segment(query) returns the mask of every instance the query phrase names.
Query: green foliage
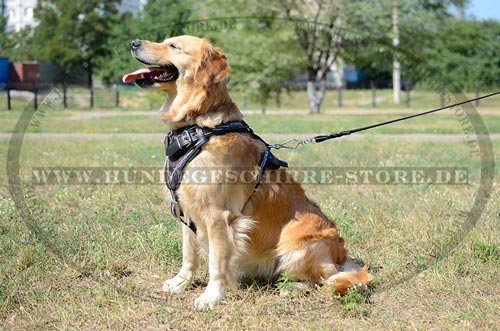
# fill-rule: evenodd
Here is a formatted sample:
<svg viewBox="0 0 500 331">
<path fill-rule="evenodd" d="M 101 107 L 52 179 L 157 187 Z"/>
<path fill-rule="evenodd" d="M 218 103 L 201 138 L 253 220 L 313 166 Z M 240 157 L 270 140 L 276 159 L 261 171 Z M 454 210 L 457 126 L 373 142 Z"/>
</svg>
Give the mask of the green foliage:
<svg viewBox="0 0 500 331">
<path fill-rule="evenodd" d="M 117 23 L 112 26 L 113 31 L 109 41 L 110 47 L 113 53 L 109 56 L 98 59 L 99 66 L 101 69 L 99 71 L 99 75 L 104 82 L 109 84 L 119 82 L 121 81 L 121 76 L 129 71 L 137 65 L 137 63 L 130 55 L 130 42 L 137 33 L 137 21 L 130 13 L 125 13 Z"/>
<path fill-rule="evenodd" d="M 150 33 L 152 32 L 156 34 L 156 40 L 160 41 L 164 38 L 170 37 L 184 33 L 184 26 L 191 16 L 194 8 L 194 5 L 192 1 L 173 0 L 150 0 L 144 5 L 143 12 L 138 22 L 138 34 Z"/>
<path fill-rule="evenodd" d="M 436 72 L 429 61 L 441 62 L 441 57 L 434 58 L 433 51 L 442 47 L 443 42 L 436 32 L 443 30 L 443 23 L 451 21 L 463 22 L 463 20 L 454 19 L 449 12 L 453 6 L 459 9 L 463 8 L 468 0 L 445 1 L 407 0 L 398 1 L 398 11 L 399 45 L 397 49 L 392 45 L 393 31 L 392 12 L 393 0 L 373 1 L 357 1 L 344 8 L 350 23 L 346 27 L 358 32 L 357 36 L 346 41 L 345 50 L 342 54 L 342 58 L 363 69 L 370 80 L 392 80 L 392 69 L 394 54 L 397 50 L 400 55 L 403 79 L 415 82 L 427 79 L 436 79 L 441 82 L 444 78 L 441 71 Z M 425 69 L 423 71 L 415 70 L 416 67 Z M 442 36 L 446 36 L 450 32 L 445 32 Z"/>
<path fill-rule="evenodd" d="M 315 112 L 315 104 L 318 108 L 322 101 L 321 84 L 318 84 L 326 75 L 335 61 L 341 66 L 346 63 L 354 63 L 358 69 L 363 69 L 370 80 L 384 80 L 388 83 L 392 78 L 392 60 L 396 51 L 392 45 L 392 0 L 372 1 L 362 1 L 337 2 L 333 1 L 318 2 L 296 1 L 257 1 L 251 9 L 239 2 L 227 2 L 225 6 L 219 7 L 208 4 L 204 11 L 205 17 L 238 16 L 242 12 L 251 17 L 265 17 L 266 19 L 247 21 L 238 21 L 238 31 L 228 31 L 220 35 L 221 43 L 232 56 L 230 60 L 233 67 L 233 83 L 254 100 L 259 100 L 264 110 L 274 91 L 280 91 L 283 82 L 297 77 L 297 73 L 307 73 L 307 78 L 316 88 L 314 92 L 310 91 L 309 95 L 311 111 Z M 449 10 L 454 6 L 460 9 L 468 2 L 464 0 L 436 1 L 416 0 L 399 0 L 400 51 L 405 54 L 402 66 L 405 79 L 415 81 L 422 79 L 422 74 L 414 71 L 415 65 L 424 63 L 426 51 L 435 47 L 435 31 L 440 29 L 441 22 L 450 18 Z M 247 47 L 252 44 L 258 47 Z"/>
<path fill-rule="evenodd" d="M 207 31 L 202 37 L 206 37 L 223 50 L 227 56 L 231 69 L 231 76 L 229 82 L 230 89 L 241 92 L 245 99 L 249 99 L 258 103 L 263 111 L 267 108 L 268 102 L 274 96 L 278 102 L 280 94 L 288 89 L 286 83 L 294 79 L 296 75 L 305 69 L 305 61 L 300 55 L 300 49 L 294 38 L 294 25 L 289 22 L 273 18 L 277 14 L 269 9 L 270 3 L 261 0 L 255 1 L 253 6 L 249 7 L 246 1 L 225 1 L 225 6 L 220 6 L 220 1 L 209 1 L 201 12 L 207 13 L 199 18 L 223 17 L 240 16 L 243 11 L 250 19 L 235 20 L 236 24 L 227 30 L 211 32 Z"/>
<path fill-rule="evenodd" d="M 435 47 L 429 49 L 427 58 L 432 69 L 429 73 L 436 73 L 445 83 L 450 84 L 460 90 L 473 90 L 476 82 L 484 89 L 494 89 L 500 85 L 500 21 L 470 21 L 451 19 L 442 24 L 436 37 L 437 41 Z"/>
<path fill-rule="evenodd" d="M 9 57 L 9 60 L 13 62 L 16 61 L 26 61 L 34 59 L 34 48 L 31 44 L 30 39 L 31 34 L 32 36 L 32 30 L 30 27 L 26 27 L 20 30 L 19 32 L 11 31 L 7 33 L 3 29 L 7 21 L 7 17 L 3 16 L 0 16 L 0 56 L 4 56 Z"/>
<path fill-rule="evenodd" d="M 93 68 L 103 63 L 96 60 L 109 56 L 112 52 L 108 43 L 111 36 L 112 27 L 117 21 L 117 12 L 116 5 L 120 0 L 105 1 L 101 0 L 76 0 L 71 2 L 63 0 L 45 0 L 39 2 L 35 11 L 35 18 L 40 22 L 34 30 L 33 43 L 36 49 L 36 55 L 38 60 L 50 61 L 62 67 L 67 74 L 84 69 L 89 75 L 89 84 L 91 83 Z"/>
<path fill-rule="evenodd" d="M 392 44 L 392 12 L 393 0 L 370 1 L 366 0 L 346 1 L 337 6 L 335 1 L 322 2 L 321 6 L 327 9 L 316 15 L 311 1 L 254 1 L 252 7 L 245 1 L 208 1 L 204 3 L 176 0 L 149 0 L 142 11 L 134 16 L 128 13 L 118 17 L 116 6 L 120 1 L 88 0 L 42 0 L 36 7 L 35 16 L 39 23 L 34 29 L 26 28 L 18 32 L 0 33 L 1 56 L 10 56 L 11 61 L 39 60 L 53 62 L 63 67 L 66 73 L 82 72 L 97 73 L 105 83 L 118 83 L 123 74 L 139 66 L 129 53 L 130 39 L 143 39 L 160 41 L 167 37 L 186 33 L 208 38 L 227 54 L 232 70 L 230 87 L 248 99 L 257 102 L 264 111 L 274 96 L 278 103 L 282 92 L 288 91 L 288 83 L 305 72 L 314 80 L 324 76 L 335 57 L 343 64 L 353 63 L 359 69 L 363 69 L 368 79 L 390 81 L 392 77 L 392 61 L 395 50 Z M 499 85 L 500 69 L 500 23 L 496 21 L 473 21 L 453 17 L 450 13 L 453 7 L 460 12 L 467 4 L 467 0 L 430 1 L 426 0 L 399 0 L 400 51 L 403 79 L 414 82 L 432 80 L 450 84 L 460 90 L 472 90 L 477 82 L 485 90 Z M 194 20 L 209 20 L 220 17 L 241 17 L 242 15 L 253 19 L 235 19 L 235 25 L 218 31 L 191 28 Z M 425 68 L 424 72 L 414 69 L 417 65 Z M 5 23 L 6 17 L 0 17 L 0 25 Z"/>
<path fill-rule="evenodd" d="M 228 32 L 222 40 L 218 43 L 227 55 L 232 69 L 232 73 L 229 87 L 241 92 L 246 97 L 260 104 L 264 111 L 270 98 L 286 89 L 285 82 L 292 80 L 300 71 L 303 66 L 299 58 L 295 55 L 296 47 L 290 40 L 289 32 L 285 29 L 266 27 L 259 31 L 244 27 L 239 30 Z M 271 25 L 276 26 L 279 22 L 273 21 Z"/>
</svg>

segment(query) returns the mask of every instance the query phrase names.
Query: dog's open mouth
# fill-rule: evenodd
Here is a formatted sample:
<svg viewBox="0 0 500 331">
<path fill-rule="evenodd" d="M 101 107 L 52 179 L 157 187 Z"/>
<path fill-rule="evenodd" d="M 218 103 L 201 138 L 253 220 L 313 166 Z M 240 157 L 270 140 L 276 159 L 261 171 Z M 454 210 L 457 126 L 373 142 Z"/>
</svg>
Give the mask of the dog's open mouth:
<svg viewBox="0 0 500 331">
<path fill-rule="evenodd" d="M 145 87 L 150 86 L 156 83 L 164 83 L 174 81 L 178 78 L 179 72 L 177 68 L 173 65 L 165 65 L 167 66 L 157 67 L 143 68 L 135 71 L 131 73 L 124 75 L 122 79 L 123 83 L 129 83 L 134 82 L 141 87 Z"/>
</svg>

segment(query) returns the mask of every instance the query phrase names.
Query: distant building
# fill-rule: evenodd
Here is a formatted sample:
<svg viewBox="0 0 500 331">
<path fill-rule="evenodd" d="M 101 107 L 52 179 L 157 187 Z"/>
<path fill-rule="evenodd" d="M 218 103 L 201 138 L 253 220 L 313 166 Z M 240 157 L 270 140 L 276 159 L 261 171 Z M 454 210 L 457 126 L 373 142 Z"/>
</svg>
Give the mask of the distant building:
<svg viewBox="0 0 500 331">
<path fill-rule="evenodd" d="M 23 27 L 28 26 L 35 26 L 36 22 L 34 18 L 34 10 L 37 5 L 37 0 L 4 0 L 5 12 L 7 16 L 7 20 L 6 31 L 20 31 Z"/>
<path fill-rule="evenodd" d="M 1 9 L 5 16 L 7 14 L 7 20 L 6 31 L 18 31 L 27 26 L 36 26 L 37 23 L 34 17 L 34 11 L 37 5 L 38 0 L 1 0 Z M 121 14 L 128 12 L 133 13 L 131 14 L 136 15 L 141 11 L 143 6 L 146 1 L 142 0 L 122 0 L 122 3 L 118 7 L 118 12 Z"/>
</svg>

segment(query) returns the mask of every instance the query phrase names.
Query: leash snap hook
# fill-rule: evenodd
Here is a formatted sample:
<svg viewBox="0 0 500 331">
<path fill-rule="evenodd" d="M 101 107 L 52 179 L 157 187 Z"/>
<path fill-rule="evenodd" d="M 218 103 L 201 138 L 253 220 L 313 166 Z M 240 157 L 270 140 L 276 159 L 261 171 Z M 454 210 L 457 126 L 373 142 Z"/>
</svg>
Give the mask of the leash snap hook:
<svg viewBox="0 0 500 331">
<path fill-rule="evenodd" d="M 299 145 L 304 145 L 309 144 L 317 142 L 316 141 L 314 137 L 310 138 L 306 138 L 300 141 Z"/>
<path fill-rule="evenodd" d="M 311 138 L 307 138 L 300 140 L 299 140 L 295 138 L 289 139 L 281 143 L 274 144 L 270 144 L 269 147 L 277 150 L 282 148 L 287 149 L 296 149 L 302 145 L 304 145 L 316 142 L 314 138 L 315 137 Z M 292 146 L 291 144 L 292 142 L 296 143 Z"/>
</svg>

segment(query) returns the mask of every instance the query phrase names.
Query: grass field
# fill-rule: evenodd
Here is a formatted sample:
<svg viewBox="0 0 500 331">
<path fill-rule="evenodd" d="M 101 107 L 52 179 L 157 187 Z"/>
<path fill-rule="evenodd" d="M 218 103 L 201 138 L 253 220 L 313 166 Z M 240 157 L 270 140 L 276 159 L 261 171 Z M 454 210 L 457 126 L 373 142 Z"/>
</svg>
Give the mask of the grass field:
<svg viewBox="0 0 500 331">
<path fill-rule="evenodd" d="M 8 180 L 4 167 L 0 173 L 0 329 L 13 330 L 80 329 L 91 330 L 330 330 L 335 329 L 376 330 L 397 329 L 420 330 L 497 330 L 500 326 L 500 277 L 500 203 L 499 177 L 496 171 L 491 197 L 480 218 L 470 232 L 460 215 L 471 208 L 478 189 L 480 161 L 469 155 L 469 148 L 464 142 L 379 140 L 375 136 L 357 141 L 334 141 L 293 151 L 278 151 L 277 155 L 295 167 L 466 167 L 470 180 L 464 185 L 305 185 L 306 191 L 336 223 L 353 256 L 368 265 L 375 278 L 367 292 L 339 297 L 322 290 L 284 295 L 288 288 L 286 276 L 273 285 L 244 278 L 240 288 L 228 291 L 226 302 L 210 312 L 197 312 L 192 309 L 192 301 L 203 292 L 207 280 L 206 261 L 197 276 L 194 288 L 179 296 L 168 297 L 160 291 L 163 280 L 174 275 L 181 263 L 180 225 L 169 215 L 163 185 L 32 185 L 32 167 L 162 167 L 165 158 L 161 139 L 136 139 L 132 136 L 128 139 L 84 139 L 66 140 L 30 139 L 23 142 L 20 159 L 26 209 L 22 212 L 16 208 L 8 188 Z M 141 115 L 85 118 L 73 118 L 77 112 L 51 110 L 32 132 L 90 133 L 97 132 L 166 132 L 154 116 Z M 386 119 L 391 115 L 339 116 L 332 114 L 308 116 L 298 115 L 248 116 L 247 120 L 258 133 L 318 133 L 354 127 Z M 383 129 L 380 133 L 462 133 L 460 125 L 452 114 L 422 118 L 399 126 Z M 20 112 L 0 112 L 0 132 L 11 131 Z M 500 132 L 500 116 L 489 115 L 483 117 L 491 132 Z M 6 164 L 8 140 L 0 140 L 0 163 Z M 500 155 L 500 141 L 494 140 L 493 145 L 496 160 Z"/>
<path fill-rule="evenodd" d="M 167 129 L 164 123 L 158 120 L 155 110 L 148 113 L 130 114 L 126 111 L 116 112 L 111 115 L 107 111 L 78 113 L 50 111 L 41 120 L 42 124 L 38 126 L 31 126 L 26 132 L 35 133 L 165 133 Z M 261 134 L 290 134 L 325 133 L 360 127 L 394 119 L 403 115 L 396 112 L 392 114 L 351 115 L 347 114 L 337 115 L 332 113 L 315 115 L 296 114 L 278 115 L 258 115 L 252 114 L 244 116 L 246 121 Z M 442 114 L 434 114 L 416 119 L 378 128 L 366 133 L 371 134 L 406 134 L 410 133 L 453 134 L 460 134 L 464 131 L 457 118 L 451 110 Z M 6 114 L 5 119 L 0 119 L 0 132 L 12 132 L 21 111 L 17 111 Z M 497 115 L 481 115 L 490 133 L 500 133 L 500 110 Z"/>
</svg>

